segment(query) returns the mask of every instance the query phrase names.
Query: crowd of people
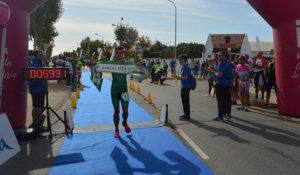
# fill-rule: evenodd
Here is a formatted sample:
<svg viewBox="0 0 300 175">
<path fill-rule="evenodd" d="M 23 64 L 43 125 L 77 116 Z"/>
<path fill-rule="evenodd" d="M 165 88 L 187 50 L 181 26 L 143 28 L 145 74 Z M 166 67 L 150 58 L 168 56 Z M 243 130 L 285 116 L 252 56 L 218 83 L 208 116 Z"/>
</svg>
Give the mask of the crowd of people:
<svg viewBox="0 0 300 175">
<path fill-rule="evenodd" d="M 230 84 L 230 96 L 232 105 L 237 105 L 237 100 L 240 99 L 242 106 L 238 107 L 239 110 L 243 110 L 248 111 L 250 100 L 250 96 L 249 92 L 251 85 L 255 84 L 254 85 L 255 91 L 255 102 L 265 102 L 264 108 L 270 108 L 270 101 L 271 91 L 273 87 L 277 92 L 275 69 L 275 58 L 268 60 L 265 58 L 263 58 L 263 52 L 258 52 L 257 57 L 251 58 L 247 55 L 236 55 L 234 61 L 230 62 L 233 66 L 233 78 Z M 215 59 L 210 58 L 202 64 L 206 73 L 208 77 L 208 93 L 206 96 L 216 97 L 217 76 L 215 74 L 222 59 L 219 56 L 223 54 L 217 54 Z M 259 91 L 261 91 L 261 95 L 259 99 Z M 267 93 L 265 98 L 265 92 Z"/>
<path fill-rule="evenodd" d="M 66 58 L 58 56 L 56 59 L 53 59 L 53 67 L 60 68 L 68 68 L 69 72 L 69 74 L 68 78 L 66 82 L 66 86 L 68 87 L 72 87 L 80 84 L 81 73 L 84 65 L 86 65 L 86 64 L 83 60 L 83 59 L 80 60 L 69 57 Z M 60 84 L 64 83 L 61 80 L 56 81 Z"/>
</svg>

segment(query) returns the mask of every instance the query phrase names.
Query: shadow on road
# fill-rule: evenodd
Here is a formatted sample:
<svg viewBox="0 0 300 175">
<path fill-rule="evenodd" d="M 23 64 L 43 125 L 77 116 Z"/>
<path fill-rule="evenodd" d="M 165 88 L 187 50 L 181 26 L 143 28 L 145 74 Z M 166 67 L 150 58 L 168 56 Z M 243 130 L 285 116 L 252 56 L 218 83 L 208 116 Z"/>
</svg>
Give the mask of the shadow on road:
<svg viewBox="0 0 300 175">
<path fill-rule="evenodd" d="M 228 122 L 228 124 L 239 129 L 246 131 L 250 133 L 255 134 L 269 140 L 288 145 L 298 146 L 299 148 L 300 144 L 300 135 L 299 135 L 287 130 L 278 128 L 263 124 L 246 120 L 235 117 L 232 118 L 237 120 L 237 121 L 245 123 L 249 125 L 251 125 L 254 127 L 247 126 L 240 123 L 234 122 Z"/>
<path fill-rule="evenodd" d="M 230 138 L 231 140 L 241 143 L 250 143 L 250 142 L 239 137 L 237 135 L 230 131 L 226 129 L 219 128 L 207 125 L 202 122 L 196 121 L 198 120 L 191 119 L 190 122 L 200 128 L 210 131 L 217 134 L 212 137 L 217 137 L 221 136 Z"/>
<path fill-rule="evenodd" d="M 131 144 L 127 143 L 126 141 L 121 138 L 119 140 L 121 144 L 125 147 L 130 155 L 134 158 L 139 161 L 143 164 L 145 168 L 132 168 L 128 162 L 128 158 L 119 147 L 115 147 L 111 154 L 111 156 L 115 162 L 117 169 L 120 174 L 128 174 L 130 175 L 135 173 L 133 172 L 140 172 L 144 173 L 151 174 L 159 173 L 165 175 L 173 174 L 180 175 L 185 175 L 187 174 L 192 175 L 196 175 L 200 174 L 201 170 L 198 166 L 195 165 L 191 162 L 186 159 L 178 153 L 173 151 L 166 151 L 163 155 L 169 159 L 173 163 L 171 164 L 159 158 L 150 151 L 143 148 L 129 135 L 128 138 Z"/>
</svg>

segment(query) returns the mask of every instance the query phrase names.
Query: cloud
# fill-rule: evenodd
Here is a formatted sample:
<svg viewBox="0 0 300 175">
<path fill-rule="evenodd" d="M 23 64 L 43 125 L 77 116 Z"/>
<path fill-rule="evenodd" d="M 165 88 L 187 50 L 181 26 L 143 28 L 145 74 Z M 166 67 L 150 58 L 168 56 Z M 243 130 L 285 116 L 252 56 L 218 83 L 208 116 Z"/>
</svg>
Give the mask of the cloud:
<svg viewBox="0 0 300 175">
<path fill-rule="evenodd" d="M 114 27 L 110 24 L 104 24 L 92 22 L 88 22 L 79 20 L 63 19 L 64 20 L 60 20 L 56 25 L 57 29 L 59 32 L 63 32 L 80 33 L 95 33 L 99 32 L 103 34 L 112 34 L 114 30 Z M 168 35 L 173 34 L 170 32 L 161 30 L 151 29 L 137 28 L 138 32 L 144 34 L 151 34 Z"/>
<path fill-rule="evenodd" d="M 116 0 L 112 1 L 104 0 L 99 1 L 97 0 L 64 0 L 65 4 L 77 6 L 81 7 L 85 7 L 103 9 L 108 9 L 106 8 L 125 10 L 129 11 L 144 12 L 152 12 L 154 15 L 158 13 L 166 14 L 173 14 L 174 11 L 170 3 L 166 0 L 142 0 L 144 1 L 138 0 Z M 214 19 L 226 20 L 225 16 L 217 15 L 209 9 L 214 9 L 213 5 L 208 5 L 205 0 L 196 0 L 198 1 L 192 0 L 194 1 L 189 1 L 189 6 L 185 8 L 185 1 L 176 1 L 177 6 L 178 10 L 178 15 L 186 15 L 199 17 L 203 18 Z M 197 5 L 197 8 L 192 9 L 189 7 L 195 7 L 191 3 Z M 196 11 L 207 11 L 201 13 Z M 198 7 L 201 7 L 200 10 Z"/>
<path fill-rule="evenodd" d="M 113 31 L 113 26 L 110 24 L 103 24 L 92 22 L 79 21 L 68 19 L 62 19 L 55 25 L 57 29 L 59 32 L 64 31 L 68 31 L 74 33 L 83 33 L 81 32 L 88 33 L 95 33 L 99 32 L 104 33 L 112 33 Z"/>
</svg>

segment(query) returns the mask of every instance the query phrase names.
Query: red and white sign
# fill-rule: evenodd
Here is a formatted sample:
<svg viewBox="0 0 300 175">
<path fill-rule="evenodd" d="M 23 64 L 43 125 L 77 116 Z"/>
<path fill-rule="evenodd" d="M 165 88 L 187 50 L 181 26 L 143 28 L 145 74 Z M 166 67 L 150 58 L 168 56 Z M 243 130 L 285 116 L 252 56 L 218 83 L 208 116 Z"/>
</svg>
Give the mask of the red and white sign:
<svg viewBox="0 0 300 175">
<path fill-rule="evenodd" d="M 231 44 L 228 44 L 228 54 L 231 54 L 232 52 L 232 48 Z"/>
</svg>

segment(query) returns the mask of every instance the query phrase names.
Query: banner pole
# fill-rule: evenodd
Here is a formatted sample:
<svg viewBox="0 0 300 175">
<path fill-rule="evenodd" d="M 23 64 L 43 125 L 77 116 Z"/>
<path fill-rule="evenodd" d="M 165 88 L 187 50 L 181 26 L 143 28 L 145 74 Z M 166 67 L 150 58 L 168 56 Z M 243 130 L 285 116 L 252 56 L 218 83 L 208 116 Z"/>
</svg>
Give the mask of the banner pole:
<svg viewBox="0 0 300 175">
<path fill-rule="evenodd" d="M 0 71 L 0 112 L 1 110 L 2 102 L 3 88 L 4 72 L 4 59 L 6 52 L 6 38 L 7 28 L 5 27 L 3 27 L 2 37 L 1 50 L 1 59 L 0 66 L 1 64 Z"/>
</svg>

